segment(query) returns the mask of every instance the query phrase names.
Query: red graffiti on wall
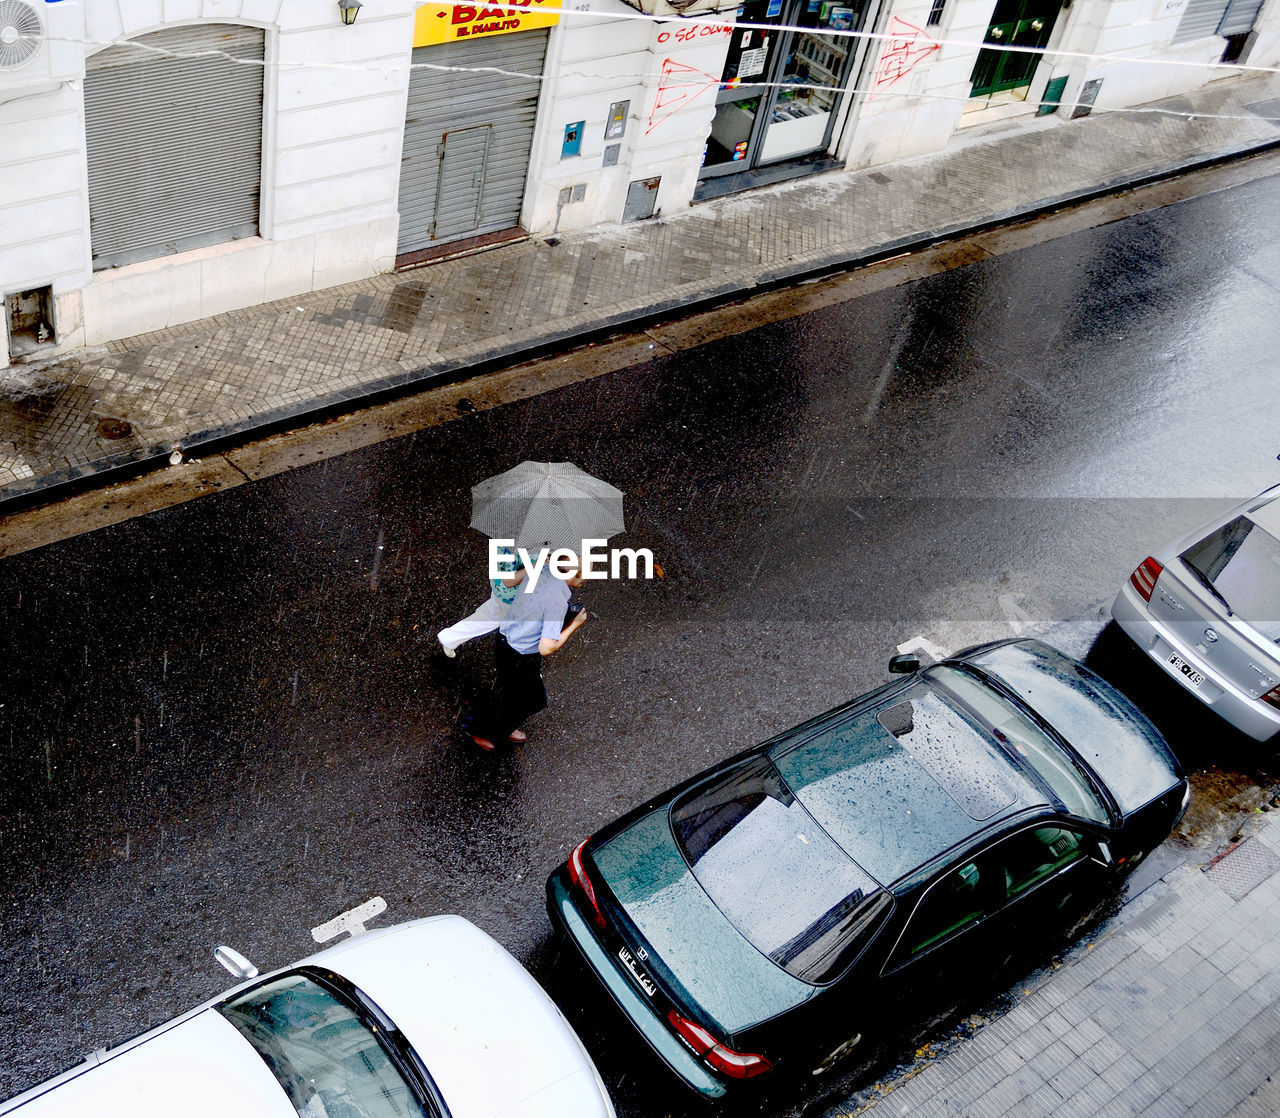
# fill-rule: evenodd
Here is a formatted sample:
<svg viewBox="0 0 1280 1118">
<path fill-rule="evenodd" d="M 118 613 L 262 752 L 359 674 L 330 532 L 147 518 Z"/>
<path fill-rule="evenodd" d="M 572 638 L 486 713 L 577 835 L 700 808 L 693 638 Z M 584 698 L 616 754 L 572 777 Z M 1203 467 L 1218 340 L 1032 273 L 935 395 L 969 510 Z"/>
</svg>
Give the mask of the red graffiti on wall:
<svg viewBox="0 0 1280 1118">
<path fill-rule="evenodd" d="M 708 90 L 719 85 L 719 79 L 688 65 L 667 58 L 663 61 L 660 81 L 646 130 L 646 136 L 672 115 L 685 107 Z"/>
<path fill-rule="evenodd" d="M 924 30 L 895 15 L 891 22 L 887 43 L 876 70 L 874 82 L 877 87 L 893 84 L 908 74 L 923 60 L 941 48 Z"/>
<path fill-rule="evenodd" d="M 688 43 L 698 38 L 729 36 L 733 29 L 732 25 L 724 24 L 698 23 L 686 25 L 672 32 L 664 30 L 657 35 L 658 44 L 664 44 L 674 38 L 677 42 Z"/>
</svg>

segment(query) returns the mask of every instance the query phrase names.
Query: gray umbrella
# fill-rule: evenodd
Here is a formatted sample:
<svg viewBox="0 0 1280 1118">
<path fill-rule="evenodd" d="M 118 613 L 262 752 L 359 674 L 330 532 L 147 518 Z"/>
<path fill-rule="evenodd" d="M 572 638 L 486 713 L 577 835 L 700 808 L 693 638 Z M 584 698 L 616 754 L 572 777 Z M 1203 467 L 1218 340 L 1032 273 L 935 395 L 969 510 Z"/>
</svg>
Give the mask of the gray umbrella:
<svg viewBox="0 0 1280 1118">
<path fill-rule="evenodd" d="M 569 463 L 547 463 L 526 461 L 473 487 L 473 513 L 470 526 L 493 538 L 509 538 L 530 551 L 541 547 L 567 548 L 580 553 L 585 539 L 605 539 L 624 530 L 623 492 Z"/>
</svg>

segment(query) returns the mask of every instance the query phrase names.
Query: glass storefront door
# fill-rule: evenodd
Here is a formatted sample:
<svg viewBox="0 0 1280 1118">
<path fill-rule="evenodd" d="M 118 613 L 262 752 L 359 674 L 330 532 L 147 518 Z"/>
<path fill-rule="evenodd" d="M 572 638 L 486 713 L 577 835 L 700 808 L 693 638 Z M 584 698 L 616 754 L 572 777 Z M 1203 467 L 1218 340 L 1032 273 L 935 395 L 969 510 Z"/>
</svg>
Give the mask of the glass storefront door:
<svg viewBox="0 0 1280 1118">
<path fill-rule="evenodd" d="M 717 108 L 704 157 L 704 172 L 741 170 L 745 163 L 762 102 L 771 100 L 768 86 L 750 83 L 752 78 L 766 82 L 781 35 L 772 29 L 736 29 L 730 46 L 716 101 Z M 780 23 L 781 6 L 772 18 L 767 14 L 772 0 L 749 0 L 739 6 L 737 21 L 753 23 Z"/>
<path fill-rule="evenodd" d="M 828 145 L 841 95 L 838 91 L 848 80 L 860 40 L 821 33 L 830 30 L 862 30 L 869 0 L 747 0 L 738 8 L 738 22 L 776 25 L 767 29 L 735 29 L 717 97 L 717 109 L 703 161 L 702 177 L 725 174 L 822 150 Z M 785 25 L 805 30 L 780 30 Z"/>
</svg>

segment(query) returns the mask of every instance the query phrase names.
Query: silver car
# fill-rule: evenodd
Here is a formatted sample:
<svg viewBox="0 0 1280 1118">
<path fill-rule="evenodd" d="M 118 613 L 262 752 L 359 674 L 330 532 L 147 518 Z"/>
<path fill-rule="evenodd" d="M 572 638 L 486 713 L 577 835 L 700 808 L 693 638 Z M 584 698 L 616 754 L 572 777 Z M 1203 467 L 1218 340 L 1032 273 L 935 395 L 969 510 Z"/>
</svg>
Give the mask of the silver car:
<svg viewBox="0 0 1280 1118">
<path fill-rule="evenodd" d="M 1280 486 L 1275 486 L 1142 561 L 1113 603 L 1113 616 L 1126 633 L 1162 668 L 1205 704 L 1248 736 L 1261 741 L 1280 734 Z"/>
</svg>

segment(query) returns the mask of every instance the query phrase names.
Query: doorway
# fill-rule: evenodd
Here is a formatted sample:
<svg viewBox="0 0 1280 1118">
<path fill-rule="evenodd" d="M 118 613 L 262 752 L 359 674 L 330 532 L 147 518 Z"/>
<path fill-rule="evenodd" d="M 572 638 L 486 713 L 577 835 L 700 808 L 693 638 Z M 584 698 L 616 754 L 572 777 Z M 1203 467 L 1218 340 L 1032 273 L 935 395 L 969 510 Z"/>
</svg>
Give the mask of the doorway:
<svg viewBox="0 0 1280 1118">
<path fill-rule="evenodd" d="M 478 37 L 414 48 L 412 61 L 419 66 L 410 74 L 399 191 L 400 226 L 396 260 L 399 266 L 420 262 L 443 245 L 474 237 L 495 237 L 518 227 L 530 165 L 540 84 L 521 75 L 542 74 L 549 33 L 543 29 Z"/>
<path fill-rule="evenodd" d="M 717 95 L 716 110 L 699 177 L 704 180 L 780 163 L 824 151 L 829 145 L 845 84 L 853 68 L 860 40 L 823 32 L 862 30 L 870 0 L 748 0 L 739 7 L 739 22 L 773 26 L 735 29 Z"/>
<path fill-rule="evenodd" d="M 997 0 L 984 41 L 995 46 L 1012 46 L 1042 48 L 1047 45 L 1060 9 L 1060 0 Z M 1042 55 L 993 49 L 982 49 L 969 79 L 973 83 L 971 97 L 988 96 L 992 93 L 1028 87 Z"/>
</svg>

